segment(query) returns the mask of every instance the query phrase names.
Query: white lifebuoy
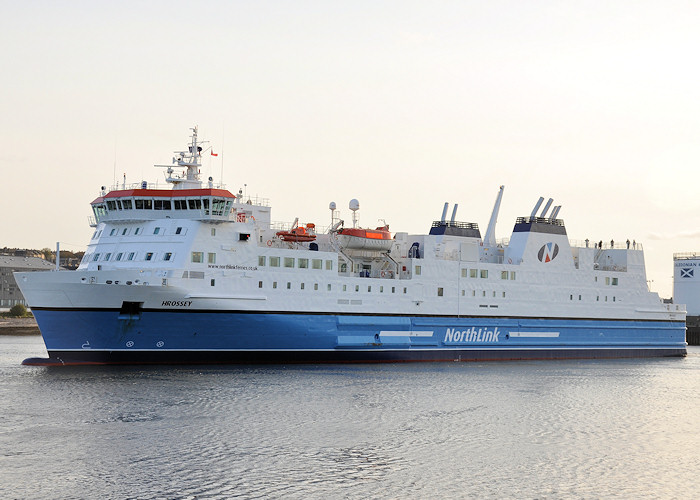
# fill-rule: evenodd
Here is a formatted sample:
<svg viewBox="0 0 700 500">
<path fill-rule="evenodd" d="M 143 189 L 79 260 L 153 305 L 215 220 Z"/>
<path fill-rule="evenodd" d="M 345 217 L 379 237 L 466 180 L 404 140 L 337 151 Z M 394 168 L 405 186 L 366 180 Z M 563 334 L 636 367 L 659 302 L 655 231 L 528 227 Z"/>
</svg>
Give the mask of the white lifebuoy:
<svg viewBox="0 0 700 500">
<path fill-rule="evenodd" d="M 381 271 L 380 274 L 381 277 L 384 278 L 386 276 L 385 271 Z"/>
<path fill-rule="evenodd" d="M 272 246 L 272 242 L 271 240 L 267 240 L 267 246 L 270 247 Z"/>
</svg>

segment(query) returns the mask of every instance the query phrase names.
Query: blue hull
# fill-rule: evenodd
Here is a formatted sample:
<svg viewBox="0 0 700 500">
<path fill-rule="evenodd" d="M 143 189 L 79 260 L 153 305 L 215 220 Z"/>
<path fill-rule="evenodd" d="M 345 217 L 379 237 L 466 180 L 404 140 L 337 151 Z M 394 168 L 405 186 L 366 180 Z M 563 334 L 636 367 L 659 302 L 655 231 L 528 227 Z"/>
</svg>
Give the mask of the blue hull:
<svg viewBox="0 0 700 500">
<path fill-rule="evenodd" d="M 34 313 L 42 333 L 50 358 L 45 364 L 79 364 L 228 363 L 247 364 L 270 363 L 341 363 L 424 361 L 459 361 L 686 356 L 685 322 L 576 319 L 463 317 L 426 317 L 197 311 L 178 312 L 146 310 L 134 315 L 121 315 L 115 310 L 35 309 Z"/>
</svg>

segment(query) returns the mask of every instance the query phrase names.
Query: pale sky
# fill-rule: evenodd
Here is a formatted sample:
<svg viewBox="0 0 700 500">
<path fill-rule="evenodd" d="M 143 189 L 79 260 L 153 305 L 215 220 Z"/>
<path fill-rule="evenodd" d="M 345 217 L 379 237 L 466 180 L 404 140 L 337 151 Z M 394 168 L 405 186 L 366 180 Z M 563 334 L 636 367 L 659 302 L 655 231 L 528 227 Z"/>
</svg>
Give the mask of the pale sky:
<svg viewBox="0 0 700 500">
<path fill-rule="evenodd" d="M 348 200 L 358 198 L 362 225 L 373 226 L 384 218 L 394 232 L 426 233 L 446 202 L 459 203 L 458 220 L 478 222 L 484 234 L 499 185 L 506 185 L 496 237 L 509 237 L 516 217 L 529 214 L 538 196 L 553 197 L 572 240 L 634 240 L 643 243 L 651 288 L 667 298 L 672 292 L 672 253 L 700 250 L 700 197 L 694 181 L 700 174 L 700 3 L 691 1 L 292 1 L 113 2 L 4 0 L 0 19 L 3 75 L 0 81 L 0 136 L 2 143 L 0 198 L 0 246 L 39 248 L 56 246 L 76 251 L 84 249 L 93 230 L 88 226 L 89 202 L 125 173 L 128 182 L 163 180 L 163 172 L 152 165 L 171 162 L 172 152 L 185 146 L 192 125 L 224 156 L 224 182 L 233 193 L 247 183 L 247 192 L 270 198 L 274 221 L 329 223 L 328 203 L 334 200 L 349 221 Z M 206 160 L 203 173 L 219 180 L 222 163 Z"/>
</svg>

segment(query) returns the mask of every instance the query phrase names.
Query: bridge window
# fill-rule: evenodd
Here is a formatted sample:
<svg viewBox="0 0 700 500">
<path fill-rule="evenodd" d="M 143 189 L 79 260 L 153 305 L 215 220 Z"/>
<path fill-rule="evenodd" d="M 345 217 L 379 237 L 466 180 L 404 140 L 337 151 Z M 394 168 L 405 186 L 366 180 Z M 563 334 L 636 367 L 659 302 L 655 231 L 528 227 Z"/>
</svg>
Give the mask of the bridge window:
<svg viewBox="0 0 700 500">
<path fill-rule="evenodd" d="M 93 257 L 93 262 L 98 260 L 100 256 L 100 253 L 95 253 Z"/>
<path fill-rule="evenodd" d="M 191 261 L 194 263 L 203 263 L 203 252 L 192 252 L 191 257 Z"/>
<path fill-rule="evenodd" d="M 466 278 L 468 275 L 468 269 L 466 268 L 462 268 L 461 271 L 461 276 L 462 278 Z"/>
<path fill-rule="evenodd" d="M 137 227 L 135 230 L 135 235 L 139 235 L 142 231 L 142 228 L 141 227 Z"/>
<path fill-rule="evenodd" d="M 225 200 L 216 198 L 212 200 L 212 215 L 219 216 L 224 215 L 224 211 L 226 206 L 226 204 Z"/>
<path fill-rule="evenodd" d="M 420 265 L 416 265 L 415 268 L 415 274 L 417 275 L 421 275 L 421 267 Z"/>
<path fill-rule="evenodd" d="M 511 280 L 515 280 L 516 278 L 516 273 L 515 271 L 511 271 L 510 274 L 510 278 Z"/>
<path fill-rule="evenodd" d="M 286 257 L 284 259 L 284 267 L 289 268 L 293 268 L 294 266 L 294 258 Z"/>
<path fill-rule="evenodd" d="M 308 259 L 304 258 L 299 258 L 298 261 L 298 267 L 301 268 L 308 268 Z"/>
<path fill-rule="evenodd" d="M 175 233 L 177 235 L 181 234 L 182 233 L 182 229 L 184 228 L 180 227 L 177 227 Z"/>
<path fill-rule="evenodd" d="M 105 256 L 103 260 L 105 261 L 109 261 L 112 255 L 112 253 L 109 253 L 105 254 Z"/>
<path fill-rule="evenodd" d="M 322 269 L 322 259 L 312 259 L 312 268 L 315 269 Z"/>
<path fill-rule="evenodd" d="M 326 270 L 333 270 L 333 261 L 331 260 L 326 260 Z"/>
<path fill-rule="evenodd" d="M 152 210 L 153 206 L 153 200 L 149 199 L 136 199 L 135 202 L 135 208 L 138 209 Z"/>
<path fill-rule="evenodd" d="M 273 267 L 280 267 L 280 257 L 276 257 L 272 256 L 270 258 L 270 266 Z"/>
<path fill-rule="evenodd" d="M 259 266 L 264 267 L 266 264 L 266 256 L 259 256 L 258 263 Z"/>
<path fill-rule="evenodd" d="M 132 208 L 132 200 L 128 199 L 121 201 L 124 210 L 131 210 Z"/>
<path fill-rule="evenodd" d="M 612 279 L 612 286 L 617 286 L 618 284 L 618 279 L 619 278 L 615 277 L 613 278 Z"/>
<path fill-rule="evenodd" d="M 121 235 L 123 236 L 128 234 L 129 229 L 128 228 L 124 228 L 122 231 Z"/>
<path fill-rule="evenodd" d="M 145 258 L 146 261 L 151 261 L 153 257 L 154 253 L 152 252 L 147 252 Z"/>
<path fill-rule="evenodd" d="M 208 263 L 211 264 L 215 264 L 216 262 L 216 253 L 208 253 Z"/>
<path fill-rule="evenodd" d="M 168 252 L 164 254 L 163 259 L 165 261 L 170 261 L 172 257 L 172 253 L 170 252 Z"/>
<path fill-rule="evenodd" d="M 503 280 L 507 280 L 508 278 L 508 271 L 502 271 L 501 274 L 501 279 Z"/>
<path fill-rule="evenodd" d="M 161 199 L 157 199 L 155 200 L 154 201 L 154 209 L 157 210 L 171 210 L 171 200 L 167 199 L 168 200 Z"/>
<path fill-rule="evenodd" d="M 188 202 L 189 209 L 193 210 L 196 209 L 198 210 L 201 209 L 201 200 L 199 199 L 189 199 Z"/>
<path fill-rule="evenodd" d="M 122 254 L 121 252 L 117 254 L 115 258 L 115 261 L 120 261 L 122 257 L 123 253 Z"/>
<path fill-rule="evenodd" d="M 135 256 L 135 252 L 130 252 L 127 257 L 128 262 L 133 260 Z"/>
<path fill-rule="evenodd" d="M 488 278 L 488 270 L 481 270 L 480 273 L 480 278 Z"/>
<path fill-rule="evenodd" d="M 153 234 L 155 235 L 159 234 L 161 229 L 160 227 L 155 227 L 157 228 L 154 228 Z"/>
<path fill-rule="evenodd" d="M 112 236 L 116 234 L 117 230 L 118 229 L 114 228 L 110 231 L 110 236 Z"/>
<path fill-rule="evenodd" d="M 470 278 L 477 278 L 477 269 L 471 269 L 470 268 L 469 273 Z"/>
</svg>

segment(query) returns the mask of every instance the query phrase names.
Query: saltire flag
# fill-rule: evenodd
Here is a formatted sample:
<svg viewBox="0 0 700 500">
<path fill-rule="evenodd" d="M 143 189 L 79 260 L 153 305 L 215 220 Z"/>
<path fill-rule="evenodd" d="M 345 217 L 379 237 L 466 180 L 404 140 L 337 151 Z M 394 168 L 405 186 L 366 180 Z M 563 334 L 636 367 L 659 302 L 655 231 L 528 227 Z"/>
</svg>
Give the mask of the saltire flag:
<svg viewBox="0 0 700 500">
<path fill-rule="evenodd" d="M 682 268 L 681 271 L 681 278 L 692 278 L 694 274 L 693 269 L 691 268 Z"/>
</svg>

